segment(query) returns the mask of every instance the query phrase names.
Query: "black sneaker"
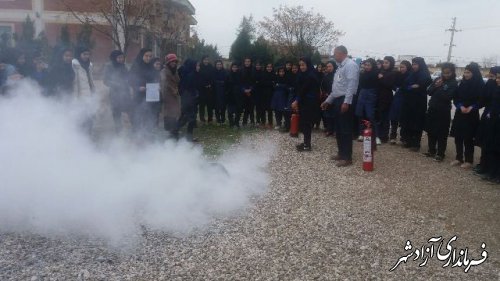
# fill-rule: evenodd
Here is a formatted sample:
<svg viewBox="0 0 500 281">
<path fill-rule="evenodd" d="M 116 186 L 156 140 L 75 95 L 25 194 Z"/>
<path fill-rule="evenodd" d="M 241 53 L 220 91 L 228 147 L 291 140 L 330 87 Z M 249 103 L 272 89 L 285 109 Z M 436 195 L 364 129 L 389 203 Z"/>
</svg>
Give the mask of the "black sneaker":
<svg viewBox="0 0 500 281">
<path fill-rule="evenodd" d="M 437 155 L 436 154 L 429 152 L 425 153 L 422 154 L 426 157 L 433 158 Z"/>
<path fill-rule="evenodd" d="M 495 177 L 488 174 L 484 175 L 482 175 L 481 178 L 481 180 L 491 182 L 495 180 Z"/>
<path fill-rule="evenodd" d="M 409 150 L 413 152 L 419 152 L 420 151 L 420 147 L 417 147 L 413 146 L 415 147 L 410 147 Z"/>
<path fill-rule="evenodd" d="M 477 164 L 472 170 L 475 172 L 480 171 L 482 171 L 483 170 L 481 166 L 481 164 Z"/>
<path fill-rule="evenodd" d="M 302 143 L 302 144 L 297 145 L 296 147 L 297 151 L 302 152 L 310 152 L 312 150 L 311 146 L 306 146 L 306 145 Z"/>
<path fill-rule="evenodd" d="M 434 159 L 434 161 L 439 162 L 443 162 L 444 160 L 444 156 L 441 156 L 437 155 Z"/>
</svg>

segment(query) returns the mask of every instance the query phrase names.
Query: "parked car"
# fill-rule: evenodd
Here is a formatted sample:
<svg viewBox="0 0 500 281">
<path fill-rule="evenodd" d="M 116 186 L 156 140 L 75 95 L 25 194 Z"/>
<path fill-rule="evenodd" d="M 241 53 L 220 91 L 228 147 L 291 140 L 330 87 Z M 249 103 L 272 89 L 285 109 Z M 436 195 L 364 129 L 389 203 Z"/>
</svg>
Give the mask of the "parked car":
<svg viewBox="0 0 500 281">
<path fill-rule="evenodd" d="M 431 76 L 433 80 L 437 79 L 437 78 L 441 77 L 441 71 L 435 71 Z"/>
</svg>

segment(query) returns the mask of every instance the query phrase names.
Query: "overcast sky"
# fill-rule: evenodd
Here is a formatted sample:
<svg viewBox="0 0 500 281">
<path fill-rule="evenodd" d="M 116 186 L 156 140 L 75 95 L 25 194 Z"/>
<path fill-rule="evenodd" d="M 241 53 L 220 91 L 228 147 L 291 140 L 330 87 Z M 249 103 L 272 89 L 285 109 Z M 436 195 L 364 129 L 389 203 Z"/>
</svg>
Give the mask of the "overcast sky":
<svg viewBox="0 0 500 281">
<path fill-rule="evenodd" d="M 302 5 L 321 13 L 334 22 L 337 28 L 345 32 L 339 43 L 346 45 L 353 56 L 414 55 L 424 56 L 431 62 L 446 59 L 450 34 L 446 29 L 451 27 L 452 17 L 457 17 L 457 28 L 464 30 L 456 34 L 455 39 L 454 59 L 461 64 L 472 61 L 482 62 L 482 58 L 495 56 L 500 63 L 500 12 L 500 0 L 351 0 L 202 0 L 190 0 L 196 9 L 197 28 L 200 36 L 208 42 L 218 46 L 223 56 L 227 56 L 231 45 L 236 36 L 236 31 L 243 16 L 252 14 L 256 21 L 272 14 L 272 8 L 282 5 Z"/>
</svg>

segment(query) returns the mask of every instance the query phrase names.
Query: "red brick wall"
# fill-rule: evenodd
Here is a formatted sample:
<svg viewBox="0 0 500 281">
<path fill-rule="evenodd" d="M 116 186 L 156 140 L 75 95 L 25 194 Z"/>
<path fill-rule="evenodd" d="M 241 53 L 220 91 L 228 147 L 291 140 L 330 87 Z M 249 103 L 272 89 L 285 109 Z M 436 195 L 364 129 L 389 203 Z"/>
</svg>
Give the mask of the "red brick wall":
<svg viewBox="0 0 500 281">
<path fill-rule="evenodd" d="M 104 35 L 96 31 L 93 31 L 92 36 L 95 41 L 95 45 L 92 53 L 93 61 L 100 63 L 107 62 L 110 52 L 114 49 L 112 43 L 110 39 Z M 47 23 L 45 31 L 50 45 L 54 45 L 58 42 L 60 34 L 60 30 L 63 25 L 59 24 Z M 76 40 L 76 36 L 80 30 L 80 25 L 74 24 L 68 25 L 71 36 L 71 39 L 74 43 Z"/>
<path fill-rule="evenodd" d="M 30 0 L 14 0 L 12 1 L 0 1 L 0 9 L 23 9 L 32 10 L 32 1 Z M 54 1 L 58 1 L 60 0 L 56 0 Z M 47 0 L 49 1 L 51 0 Z"/>
<path fill-rule="evenodd" d="M 98 11 L 95 6 L 95 3 L 102 3 L 110 0 L 99 0 L 101 1 L 94 0 L 88 1 L 90 0 L 44 0 L 44 9 L 47 11 L 68 11 L 67 6 L 70 6 L 72 10 L 82 12 L 89 12 Z"/>
</svg>

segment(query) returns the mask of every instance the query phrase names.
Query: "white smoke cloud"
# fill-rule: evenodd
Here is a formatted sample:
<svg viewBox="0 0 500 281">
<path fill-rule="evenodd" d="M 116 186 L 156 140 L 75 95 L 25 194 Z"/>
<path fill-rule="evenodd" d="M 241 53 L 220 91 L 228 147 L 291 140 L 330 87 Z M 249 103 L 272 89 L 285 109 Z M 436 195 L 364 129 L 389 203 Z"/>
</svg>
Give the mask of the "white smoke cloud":
<svg viewBox="0 0 500 281">
<path fill-rule="evenodd" d="M 210 163 L 204 156 L 201 149 L 184 142 L 176 143 L 168 141 L 162 144 L 150 144 L 139 147 L 125 140 L 115 139 L 104 149 L 98 148 L 82 130 L 80 125 L 90 111 L 78 104 L 51 100 L 41 96 L 34 86 L 24 83 L 9 97 L 0 99 L 0 231 L 17 232 L 26 231 L 47 236 L 62 235 L 85 235 L 96 236 L 114 242 L 140 233 L 141 226 L 160 231 L 188 231 L 194 227 L 203 226 L 216 216 L 229 215 L 248 206 L 250 197 L 265 192 L 269 181 L 265 168 L 273 149 L 269 144 L 256 151 L 243 145 L 226 152 L 219 160 L 227 170 Z"/>
</svg>

